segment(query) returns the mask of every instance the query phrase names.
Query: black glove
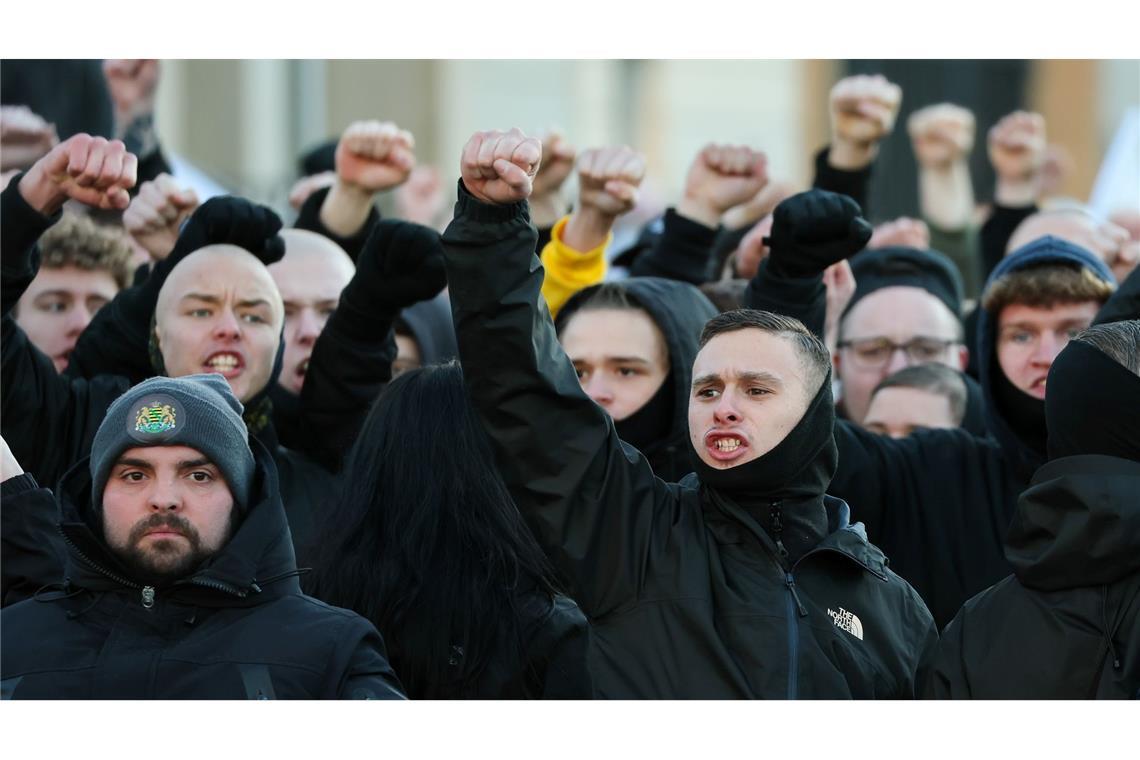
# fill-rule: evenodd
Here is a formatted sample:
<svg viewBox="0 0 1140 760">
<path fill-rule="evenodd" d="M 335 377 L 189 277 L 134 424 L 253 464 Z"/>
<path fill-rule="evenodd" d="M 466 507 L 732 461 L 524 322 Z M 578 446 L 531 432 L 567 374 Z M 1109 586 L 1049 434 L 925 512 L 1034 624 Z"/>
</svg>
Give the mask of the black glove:
<svg viewBox="0 0 1140 760">
<path fill-rule="evenodd" d="M 267 265 L 280 261 L 285 251 L 284 241 L 278 234 L 282 226 L 281 218 L 271 209 L 240 197 L 232 196 L 222 196 L 209 199 L 194 212 L 182 227 L 175 245 L 168 258 L 176 262 L 190 253 L 208 245 L 219 244 L 230 244 L 246 249 Z"/>
<path fill-rule="evenodd" d="M 772 231 L 763 241 L 770 251 L 768 268 L 776 275 L 795 278 L 817 276 L 830 266 L 848 258 L 864 248 L 872 234 L 872 226 L 862 218 L 858 204 L 848 196 L 814 189 L 790 197 L 779 204 L 774 211 Z"/>
<path fill-rule="evenodd" d="M 342 294 L 342 303 L 349 302 L 355 310 L 373 309 L 394 314 L 404 308 L 436 296 L 446 286 L 446 273 L 441 238 L 438 232 L 422 225 L 396 220 L 381 220 L 373 226 L 357 261 L 357 272 Z"/>
</svg>

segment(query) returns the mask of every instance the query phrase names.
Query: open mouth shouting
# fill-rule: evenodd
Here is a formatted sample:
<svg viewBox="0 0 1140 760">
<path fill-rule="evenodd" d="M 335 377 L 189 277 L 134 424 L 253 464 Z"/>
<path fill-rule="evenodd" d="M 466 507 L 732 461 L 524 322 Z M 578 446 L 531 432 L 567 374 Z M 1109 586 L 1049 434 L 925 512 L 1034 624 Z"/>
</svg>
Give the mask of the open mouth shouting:
<svg viewBox="0 0 1140 760">
<path fill-rule="evenodd" d="M 732 462 L 744 456 L 749 447 L 748 439 L 737 431 L 712 431 L 705 436 L 704 441 L 707 452 L 712 459 L 722 462 Z"/>
<path fill-rule="evenodd" d="M 306 375 L 310 362 L 310 357 L 306 357 L 303 361 L 298 364 L 295 370 L 295 374 L 298 380 L 303 380 Z"/>
<path fill-rule="evenodd" d="M 1030 386 L 1028 392 L 1035 397 L 1040 399 L 1044 399 L 1046 395 L 1046 390 L 1047 376 L 1035 380 Z"/>
<path fill-rule="evenodd" d="M 205 371 L 218 373 L 228 380 L 236 377 L 241 374 L 245 367 L 244 359 L 240 353 L 232 351 L 219 351 L 209 355 L 204 364 Z"/>
</svg>

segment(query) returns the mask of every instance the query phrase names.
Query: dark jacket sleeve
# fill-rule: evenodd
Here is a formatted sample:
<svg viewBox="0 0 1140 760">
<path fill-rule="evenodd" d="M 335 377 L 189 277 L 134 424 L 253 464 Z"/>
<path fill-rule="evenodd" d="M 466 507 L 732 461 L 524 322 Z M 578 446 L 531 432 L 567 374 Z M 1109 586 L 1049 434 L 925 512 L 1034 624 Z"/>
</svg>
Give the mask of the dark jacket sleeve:
<svg viewBox="0 0 1140 760">
<path fill-rule="evenodd" d="M 828 162 L 830 149 L 828 145 L 815 155 L 815 174 L 812 187 L 846 195 L 854 200 L 859 206 L 865 219 L 871 219 L 868 205 L 869 187 L 872 174 L 872 164 L 863 169 L 853 171 L 834 168 Z"/>
<path fill-rule="evenodd" d="M 19 192 L 18 185 L 23 176 L 22 172 L 13 178 L 0 195 L 0 303 L 4 315 L 11 313 L 38 272 L 40 259 L 36 244 L 41 235 L 62 217 L 62 211 L 50 217 L 41 214 L 30 206 Z"/>
<path fill-rule="evenodd" d="M 590 699 L 594 697 L 593 681 L 589 663 L 590 629 L 588 621 L 572 600 L 559 596 L 553 602 L 548 614 L 527 643 L 527 661 L 529 674 L 541 685 L 532 696 L 544 699 Z"/>
<path fill-rule="evenodd" d="M 65 375 L 72 378 L 92 379 L 98 376 L 111 374 L 127 377 L 133 385 L 155 375 L 150 356 L 150 337 L 157 298 L 148 296 L 145 277 L 139 283 L 120 291 L 112 300 L 98 311 L 81 334 L 70 356 Z"/>
<path fill-rule="evenodd" d="M 798 319 L 817 336 L 823 338 L 826 313 L 826 291 L 822 276 L 799 278 L 784 277 L 773 273 L 769 267 L 769 260 L 762 260 L 757 273 L 746 287 L 742 301 L 742 307 L 772 312 Z"/>
<path fill-rule="evenodd" d="M 26 473 L 0 483 L 0 500 L 4 506 L 0 510 L 0 597 L 0 606 L 6 606 L 30 598 L 39 589 L 46 585 L 63 581 L 65 550 L 61 536 L 56 528 L 58 520 L 58 508 L 52 492 L 45 488 L 40 488 L 33 475 Z"/>
<path fill-rule="evenodd" d="M 97 382 L 73 381 L 58 374 L 52 361 L 35 347 L 17 324 L 11 312 L 37 271 L 38 257 L 34 242 L 53 221 L 30 208 L 18 193 L 17 180 L 13 180 L 0 199 L 0 280 L 3 284 L 3 311 L 0 317 L 0 431 L 24 469 L 43 483 L 54 484 L 73 463 L 88 453 L 91 440 L 110 402 L 127 387 L 121 378 L 100 378 Z"/>
<path fill-rule="evenodd" d="M 525 202 L 503 207 L 479 203 L 461 187 L 455 215 L 443 237 L 452 310 L 465 379 L 472 400 L 495 451 L 499 470 L 517 504 L 549 557 L 571 584 L 570 594 L 589 617 L 596 618 L 635 600 L 654 558 L 652 548 L 666 542 L 662 533 L 679 520 L 680 504 L 638 451 L 622 445 L 607 414 L 583 393 L 573 367 L 557 340 L 552 320 L 540 294 L 544 271 L 534 251 L 536 235 Z"/>
<path fill-rule="evenodd" d="M 1130 274 L 1098 312 L 1094 320 L 1093 324 L 1102 324 L 1119 321 L 1140 319 L 1140 266 L 1136 266 Z"/>
<path fill-rule="evenodd" d="M 980 230 L 980 249 L 983 287 L 990 274 L 1005 255 L 1007 245 L 1017 227 L 1027 218 L 1038 211 L 1036 204 L 1025 207 L 1004 207 L 995 202 L 991 213 Z"/>
<path fill-rule="evenodd" d="M 339 236 L 327 228 L 320 219 L 320 209 L 331 188 L 326 187 L 312 192 L 302 205 L 294 225 L 296 229 L 306 230 L 323 235 L 344 249 L 351 259 L 355 262 L 363 248 L 372 227 L 380 218 L 379 212 L 373 204 L 368 216 L 358 231 L 348 236 Z"/>
<path fill-rule="evenodd" d="M 674 208 L 666 210 L 663 233 L 653 243 L 648 251 L 635 259 L 631 267 L 631 276 L 652 276 L 682 281 L 698 286 L 712 279 L 712 249 L 719 229 L 711 228 L 678 214 Z"/>
<path fill-rule="evenodd" d="M 344 700 L 407 699 L 403 687 L 388 660 L 383 639 L 373 626 L 364 619 L 354 615 L 354 619 L 350 621 L 330 665 L 331 671 L 330 676 L 335 679 L 334 698 Z"/>
<path fill-rule="evenodd" d="M 397 353 L 393 327 L 396 315 L 379 310 L 364 311 L 343 300 L 330 317 L 315 344 L 300 396 L 299 422 L 305 444 L 298 447 L 306 454 L 333 472 L 339 471 L 344 457 L 354 442 L 371 405 L 391 378 L 391 367 Z"/>
</svg>

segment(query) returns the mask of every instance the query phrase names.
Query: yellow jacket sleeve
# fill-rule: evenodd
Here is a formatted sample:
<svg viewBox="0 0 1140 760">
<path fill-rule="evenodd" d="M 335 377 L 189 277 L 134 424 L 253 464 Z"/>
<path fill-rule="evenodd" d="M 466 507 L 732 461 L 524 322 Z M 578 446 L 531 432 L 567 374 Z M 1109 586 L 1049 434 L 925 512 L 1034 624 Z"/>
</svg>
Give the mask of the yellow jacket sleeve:
<svg viewBox="0 0 1140 760">
<path fill-rule="evenodd" d="M 545 271 L 545 275 L 541 291 L 547 303 L 551 316 L 555 316 L 568 299 L 578 291 L 603 280 L 608 269 L 604 253 L 614 236 L 610 233 L 602 244 L 591 250 L 583 252 L 567 246 L 562 238 L 569 216 L 565 216 L 556 223 L 552 230 L 550 242 L 543 248 L 540 258 Z"/>
</svg>

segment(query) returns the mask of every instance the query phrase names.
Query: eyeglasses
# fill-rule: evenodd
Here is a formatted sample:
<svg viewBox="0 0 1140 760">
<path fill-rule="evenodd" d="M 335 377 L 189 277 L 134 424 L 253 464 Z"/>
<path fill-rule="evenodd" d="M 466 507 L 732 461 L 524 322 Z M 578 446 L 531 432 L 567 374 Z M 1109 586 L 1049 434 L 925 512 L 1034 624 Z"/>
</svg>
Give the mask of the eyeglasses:
<svg viewBox="0 0 1140 760">
<path fill-rule="evenodd" d="M 838 342 L 839 348 L 850 348 L 855 365 L 864 369 L 879 369 L 887 364 L 897 350 L 904 350 L 910 364 L 919 364 L 937 361 L 944 356 L 947 349 L 957 341 L 925 337 L 917 337 L 906 343 L 896 343 L 886 338 L 871 338 Z"/>
</svg>

